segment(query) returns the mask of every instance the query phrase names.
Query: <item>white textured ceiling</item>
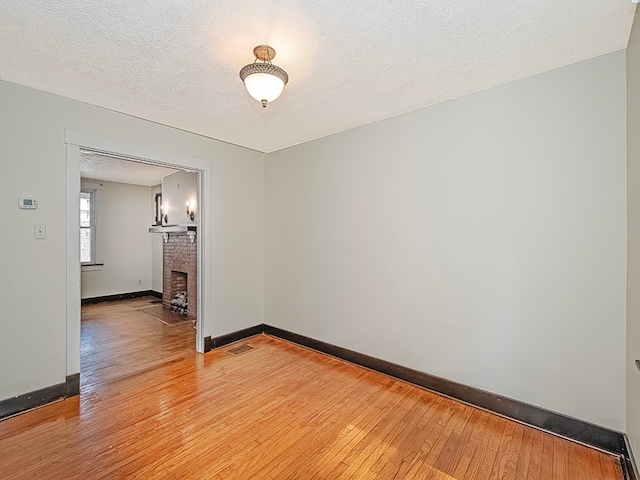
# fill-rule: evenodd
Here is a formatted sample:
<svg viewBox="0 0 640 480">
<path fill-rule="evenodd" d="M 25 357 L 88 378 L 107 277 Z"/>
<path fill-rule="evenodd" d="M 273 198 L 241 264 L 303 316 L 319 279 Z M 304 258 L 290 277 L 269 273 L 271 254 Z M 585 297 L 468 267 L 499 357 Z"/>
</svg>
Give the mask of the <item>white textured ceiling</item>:
<svg viewBox="0 0 640 480">
<path fill-rule="evenodd" d="M 254 149 L 268 152 L 627 47 L 635 7 L 630 0 L 406 0 L 402 1 L 364 0 L 138 0 L 1 0 L 0 5 L 0 79 L 41 89 Z M 274 63 L 288 71 L 290 81 L 281 97 L 264 109 L 248 95 L 237 75 L 242 66 L 253 61 L 252 47 L 266 42 L 278 51 Z"/>
<path fill-rule="evenodd" d="M 147 186 L 153 186 L 161 184 L 162 177 L 179 171 L 174 169 L 158 166 L 87 152 L 81 152 L 79 165 L 81 177 L 90 179 Z"/>
</svg>

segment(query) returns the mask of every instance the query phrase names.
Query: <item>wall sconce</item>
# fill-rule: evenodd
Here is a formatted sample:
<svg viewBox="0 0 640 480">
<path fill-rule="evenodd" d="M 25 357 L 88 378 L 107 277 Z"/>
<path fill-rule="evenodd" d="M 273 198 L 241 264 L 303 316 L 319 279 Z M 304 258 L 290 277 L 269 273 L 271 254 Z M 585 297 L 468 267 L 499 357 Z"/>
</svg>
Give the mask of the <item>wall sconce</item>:
<svg viewBox="0 0 640 480">
<path fill-rule="evenodd" d="M 194 221 L 195 217 L 195 213 L 193 209 L 190 210 L 190 202 L 187 201 L 186 204 L 186 214 L 188 218 L 192 221 Z"/>
<path fill-rule="evenodd" d="M 164 204 L 162 205 L 161 206 L 161 219 L 165 222 L 163 223 L 168 223 L 168 216 L 166 212 L 166 208 Z"/>
</svg>

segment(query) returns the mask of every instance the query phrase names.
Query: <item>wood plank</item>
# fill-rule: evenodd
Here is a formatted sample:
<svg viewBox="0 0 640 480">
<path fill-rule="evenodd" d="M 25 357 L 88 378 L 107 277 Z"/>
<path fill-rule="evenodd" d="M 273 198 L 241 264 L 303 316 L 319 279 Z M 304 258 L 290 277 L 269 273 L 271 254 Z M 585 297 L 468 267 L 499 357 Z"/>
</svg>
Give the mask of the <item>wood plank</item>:
<svg viewBox="0 0 640 480">
<path fill-rule="evenodd" d="M 521 449 L 520 453 L 515 458 L 516 463 L 514 472 L 511 478 L 518 479 L 527 479 L 527 476 L 532 459 L 532 453 L 534 445 L 534 440 L 535 430 L 521 426 L 523 433 Z"/>
<path fill-rule="evenodd" d="M 481 448 L 477 448 L 470 462 L 469 468 L 466 473 L 466 478 L 473 478 L 484 479 L 489 478 L 496 458 L 500 442 L 503 436 L 504 429 L 512 422 L 505 421 L 496 415 L 491 415 L 485 429 L 483 430 L 484 444 Z"/>
<path fill-rule="evenodd" d="M 477 420 L 473 424 L 473 430 L 469 439 L 465 441 L 463 450 L 459 460 L 452 472 L 452 476 L 455 478 L 465 478 L 465 473 L 471 469 L 473 472 L 472 461 L 475 457 L 478 448 L 484 449 L 485 439 L 483 432 L 488 422 L 493 416 L 483 411 L 477 410 L 480 413 Z"/>
<path fill-rule="evenodd" d="M 527 443 L 524 448 L 525 452 L 522 452 L 523 448 L 523 441 L 525 429 L 521 424 L 516 424 L 513 438 L 507 451 L 507 459 L 504 466 L 504 473 L 501 478 L 505 480 L 512 480 L 516 479 L 517 469 L 519 461 L 528 462 L 528 456 L 526 452 L 527 448 L 530 448 L 530 443 Z M 527 465 L 523 466 L 523 470 L 526 470 Z"/>
</svg>

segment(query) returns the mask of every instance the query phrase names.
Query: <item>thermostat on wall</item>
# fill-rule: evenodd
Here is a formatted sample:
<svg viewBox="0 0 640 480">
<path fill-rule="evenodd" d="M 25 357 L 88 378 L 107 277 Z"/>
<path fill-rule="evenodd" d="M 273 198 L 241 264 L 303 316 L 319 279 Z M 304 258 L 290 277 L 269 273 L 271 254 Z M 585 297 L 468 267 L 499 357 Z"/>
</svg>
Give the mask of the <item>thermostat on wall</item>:
<svg viewBox="0 0 640 480">
<path fill-rule="evenodd" d="M 19 208 L 24 209 L 36 209 L 38 205 L 38 202 L 36 198 L 30 197 L 19 197 Z"/>
</svg>

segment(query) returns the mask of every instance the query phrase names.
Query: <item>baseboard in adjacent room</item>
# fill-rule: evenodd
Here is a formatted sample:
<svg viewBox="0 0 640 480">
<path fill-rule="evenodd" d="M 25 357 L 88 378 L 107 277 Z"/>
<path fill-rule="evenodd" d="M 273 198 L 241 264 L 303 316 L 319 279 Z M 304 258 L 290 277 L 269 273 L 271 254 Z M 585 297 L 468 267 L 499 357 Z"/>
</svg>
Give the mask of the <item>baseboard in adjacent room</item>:
<svg viewBox="0 0 640 480">
<path fill-rule="evenodd" d="M 143 290 L 145 291 L 130 292 L 96 297 L 86 298 L 81 299 L 81 304 L 84 305 L 92 304 L 109 301 L 115 301 L 135 298 L 147 296 L 151 296 L 162 299 L 162 294 L 151 290 Z"/>
</svg>

